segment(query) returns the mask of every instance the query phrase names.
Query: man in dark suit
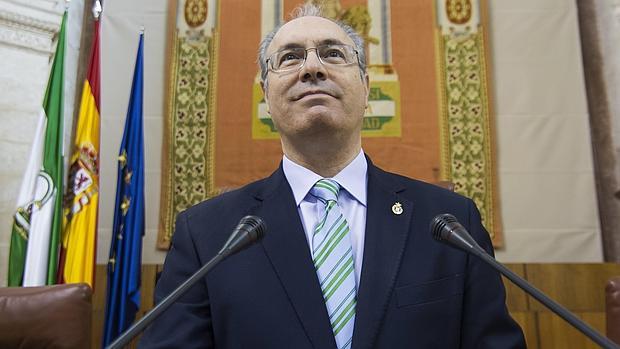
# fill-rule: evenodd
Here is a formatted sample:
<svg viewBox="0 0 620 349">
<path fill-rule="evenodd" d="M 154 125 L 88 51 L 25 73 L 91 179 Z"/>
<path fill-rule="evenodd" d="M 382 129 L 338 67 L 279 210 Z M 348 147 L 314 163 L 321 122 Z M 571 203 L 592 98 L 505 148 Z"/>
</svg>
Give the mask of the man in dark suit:
<svg viewBox="0 0 620 349">
<path fill-rule="evenodd" d="M 141 347 L 219 348 L 524 348 L 525 344 L 521 330 L 508 314 L 505 304 L 505 292 L 499 275 L 476 258 L 433 241 L 429 232 L 429 221 L 439 213 L 451 213 L 460 220 L 482 247 L 492 254 L 492 246 L 472 200 L 434 186 L 383 171 L 372 164 L 361 149 L 361 127 L 369 91 L 362 40 L 354 31 L 343 25 L 321 17 L 316 8 L 305 5 L 296 17 L 266 37 L 261 44 L 259 58 L 265 95 L 273 121 L 280 133 L 284 156 L 281 166 L 269 177 L 190 208 L 178 216 L 172 245 L 156 290 L 156 299 L 160 300 L 217 253 L 241 217 L 251 214 L 263 217 L 268 227 L 266 235 L 261 242 L 224 261 L 174 305 L 146 331 Z"/>
</svg>

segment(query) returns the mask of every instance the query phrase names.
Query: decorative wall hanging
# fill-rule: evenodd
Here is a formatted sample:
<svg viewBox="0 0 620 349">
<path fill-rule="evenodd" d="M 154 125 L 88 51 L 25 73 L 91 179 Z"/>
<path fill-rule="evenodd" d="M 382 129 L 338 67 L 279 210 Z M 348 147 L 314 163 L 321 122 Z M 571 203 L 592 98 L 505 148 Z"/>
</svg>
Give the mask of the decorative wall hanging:
<svg viewBox="0 0 620 349">
<path fill-rule="evenodd" d="M 437 53 L 437 72 L 440 101 L 441 175 L 443 179 L 454 183 L 455 191 L 473 199 L 481 213 L 483 223 L 489 232 L 496 246 L 501 246 L 502 242 L 500 213 L 498 209 L 496 182 L 494 129 L 489 87 L 489 73 L 486 42 L 486 2 L 482 0 L 436 0 L 436 9 L 437 27 L 436 31 Z"/>
</svg>

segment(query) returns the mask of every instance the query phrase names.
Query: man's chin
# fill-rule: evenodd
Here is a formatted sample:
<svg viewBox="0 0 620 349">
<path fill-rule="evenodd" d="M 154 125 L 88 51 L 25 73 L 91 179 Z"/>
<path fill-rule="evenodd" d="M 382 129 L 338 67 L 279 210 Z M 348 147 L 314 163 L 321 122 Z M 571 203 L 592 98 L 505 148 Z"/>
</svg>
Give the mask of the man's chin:
<svg viewBox="0 0 620 349">
<path fill-rule="evenodd" d="M 334 133 L 338 133 L 342 130 L 343 126 L 338 120 L 334 120 L 332 114 L 316 113 L 306 115 L 305 121 L 302 127 L 298 130 L 298 134 L 303 137 L 309 136 L 322 138 L 330 135 Z"/>
<path fill-rule="evenodd" d="M 306 116 L 310 118 L 321 117 L 328 117 L 333 115 L 334 114 L 333 110 L 326 105 L 322 104 L 315 104 L 306 107 L 303 112 Z"/>
<path fill-rule="evenodd" d="M 297 108 L 294 110 L 289 110 L 290 119 L 286 122 L 290 135 L 295 134 L 301 137 L 305 137 L 308 135 L 318 136 L 322 132 L 328 135 L 332 133 L 331 130 L 338 132 L 345 128 L 347 121 L 341 110 L 321 104 L 317 104 L 309 107 L 301 108 Z"/>
</svg>

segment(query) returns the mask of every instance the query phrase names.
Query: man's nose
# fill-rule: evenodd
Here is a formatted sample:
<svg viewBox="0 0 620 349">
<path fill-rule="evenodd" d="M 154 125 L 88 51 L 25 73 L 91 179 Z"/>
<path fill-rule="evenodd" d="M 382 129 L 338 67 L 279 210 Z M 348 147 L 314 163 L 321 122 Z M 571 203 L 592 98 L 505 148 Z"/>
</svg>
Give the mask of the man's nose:
<svg viewBox="0 0 620 349">
<path fill-rule="evenodd" d="M 306 60 L 300 72 L 300 80 L 303 82 L 311 81 L 324 80 L 327 78 L 327 71 L 325 67 L 320 60 L 316 49 L 312 49 L 307 52 L 306 56 Z"/>
</svg>

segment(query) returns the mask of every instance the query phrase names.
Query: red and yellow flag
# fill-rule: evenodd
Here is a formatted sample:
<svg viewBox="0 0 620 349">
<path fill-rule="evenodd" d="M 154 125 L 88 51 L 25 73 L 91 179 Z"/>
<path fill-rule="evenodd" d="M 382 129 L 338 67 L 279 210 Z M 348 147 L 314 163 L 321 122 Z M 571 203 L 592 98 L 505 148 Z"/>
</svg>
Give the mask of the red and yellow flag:
<svg viewBox="0 0 620 349">
<path fill-rule="evenodd" d="M 99 21 L 96 19 L 88 75 L 84 83 L 71 160 L 64 211 L 64 226 L 62 240 L 62 248 L 58 282 L 69 283 L 86 282 L 93 288 L 96 255 L 98 208 L 99 176 L 100 113 L 99 115 L 100 99 L 99 29 Z"/>
</svg>

